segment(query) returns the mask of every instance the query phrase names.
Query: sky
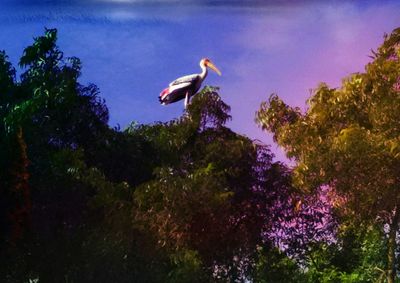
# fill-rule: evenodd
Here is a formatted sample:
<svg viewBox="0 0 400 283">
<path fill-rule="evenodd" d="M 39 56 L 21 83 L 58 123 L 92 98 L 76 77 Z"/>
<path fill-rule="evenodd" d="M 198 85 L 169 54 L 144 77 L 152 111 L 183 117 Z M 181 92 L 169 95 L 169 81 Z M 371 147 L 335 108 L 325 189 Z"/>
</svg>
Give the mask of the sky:
<svg viewBox="0 0 400 283">
<path fill-rule="evenodd" d="M 310 96 L 310 90 L 317 87 L 320 82 L 326 82 L 332 87 L 339 87 L 343 78 L 353 73 L 363 71 L 365 65 L 370 61 L 371 49 L 375 50 L 383 42 L 383 35 L 400 26 L 400 1 L 330 1 L 202 0 L 1 0 L 0 5 L 0 50 L 5 50 L 15 67 L 25 47 L 33 43 L 33 37 L 43 35 L 45 27 L 58 29 L 59 46 L 66 56 L 75 56 L 81 59 L 83 66 L 81 84 L 93 83 L 97 85 L 110 110 L 110 125 L 125 128 L 130 122 L 147 123 L 172 120 L 183 114 L 183 101 L 162 107 L 158 101 L 158 95 L 172 80 L 183 75 L 200 72 L 199 64 L 200 58 L 209 57 L 222 72 L 221 78 L 211 71 L 204 84 L 220 87 L 221 98 L 231 106 L 232 121 L 227 125 L 237 132 L 270 145 L 278 160 L 287 162 L 283 152 L 273 143 L 271 135 L 262 131 L 255 122 L 255 114 L 262 101 L 266 101 L 272 93 L 276 93 L 290 105 L 306 109 L 306 101 Z"/>
</svg>

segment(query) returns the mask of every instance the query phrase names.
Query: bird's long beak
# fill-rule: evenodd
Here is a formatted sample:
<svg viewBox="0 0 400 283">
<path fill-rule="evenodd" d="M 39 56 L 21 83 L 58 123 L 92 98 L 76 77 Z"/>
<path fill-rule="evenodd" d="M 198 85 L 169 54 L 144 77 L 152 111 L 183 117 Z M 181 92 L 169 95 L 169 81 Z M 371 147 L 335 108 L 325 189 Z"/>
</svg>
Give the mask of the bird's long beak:
<svg viewBox="0 0 400 283">
<path fill-rule="evenodd" d="M 207 66 L 213 70 L 220 76 L 221 76 L 221 72 L 219 70 L 213 63 L 209 61 L 207 65 Z"/>
</svg>

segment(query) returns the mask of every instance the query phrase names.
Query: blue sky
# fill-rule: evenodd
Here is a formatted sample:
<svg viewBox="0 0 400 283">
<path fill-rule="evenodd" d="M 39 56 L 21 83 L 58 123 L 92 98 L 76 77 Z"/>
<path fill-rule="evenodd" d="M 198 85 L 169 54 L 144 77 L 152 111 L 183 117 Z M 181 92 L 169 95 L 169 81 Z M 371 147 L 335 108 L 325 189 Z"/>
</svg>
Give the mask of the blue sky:
<svg viewBox="0 0 400 283">
<path fill-rule="evenodd" d="M 326 82 L 333 87 L 339 86 L 342 78 L 352 73 L 362 71 L 364 66 L 370 59 L 371 49 L 376 49 L 382 41 L 383 35 L 400 26 L 400 1 L 283 1 L 161 0 L 66 0 L 62 1 L 16 0 L 3 0 L 0 4 L 0 49 L 4 49 L 15 65 L 26 46 L 32 43 L 32 37 L 43 34 L 44 27 L 59 29 L 59 45 L 67 56 L 78 56 L 83 61 L 83 74 L 80 82 L 97 84 L 110 109 L 112 127 L 119 123 L 123 129 L 129 122 L 150 123 L 156 121 L 167 121 L 181 115 L 183 110 L 183 102 L 161 107 L 158 101 L 159 92 L 172 80 L 182 75 L 200 72 L 198 61 L 204 57 L 210 57 L 223 73 L 221 78 L 211 72 L 204 83 L 221 87 L 221 97 L 231 106 L 233 119 L 229 125 L 233 130 L 272 145 L 271 136 L 261 131 L 254 122 L 254 115 L 261 102 L 267 99 L 271 93 L 276 93 L 291 105 L 303 108 L 312 88 L 316 87 L 319 82 Z M 285 160 L 281 151 L 273 144 L 272 149 L 280 160 Z"/>
</svg>

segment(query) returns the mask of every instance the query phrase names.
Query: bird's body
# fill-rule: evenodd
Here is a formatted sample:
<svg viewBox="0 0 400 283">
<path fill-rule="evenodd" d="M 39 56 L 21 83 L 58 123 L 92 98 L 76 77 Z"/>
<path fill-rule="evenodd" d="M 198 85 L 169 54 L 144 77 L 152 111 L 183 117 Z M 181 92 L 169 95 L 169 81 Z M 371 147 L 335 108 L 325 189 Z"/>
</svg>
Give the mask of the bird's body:
<svg viewBox="0 0 400 283">
<path fill-rule="evenodd" d="M 164 105 L 168 104 L 173 103 L 180 100 L 185 99 L 185 109 L 189 102 L 190 98 L 197 93 L 208 73 L 207 66 L 214 70 L 220 75 L 220 72 L 212 63 L 209 59 L 202 59 L 200 62 L 200 66 L 203 71 L 199 74 L 187 75 L 179 78 L 170 83 L 168 87 L 161 92 L 159 97 L 160 103 Z"/>
<path fill-rule="evenodd" d="M 170 83 L 168 87 L 160 94 L 160 102 L 164 105 L 176 102 L 185 98 L 188 92 L 189 98 L 195 94 L 200 88 L 203 80 L 201 78 L 199 74 L 192 74 L 194 75 L 189 75 L 181 77 Z"/>
</svg>

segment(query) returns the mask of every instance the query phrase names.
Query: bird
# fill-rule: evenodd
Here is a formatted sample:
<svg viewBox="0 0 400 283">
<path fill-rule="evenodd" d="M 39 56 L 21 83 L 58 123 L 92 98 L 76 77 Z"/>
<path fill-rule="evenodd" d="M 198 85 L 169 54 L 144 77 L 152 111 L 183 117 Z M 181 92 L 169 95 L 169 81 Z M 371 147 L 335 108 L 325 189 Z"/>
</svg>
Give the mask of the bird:
<svg viewBox="0 0 400 283">
<path fill-rule="evenodd" d="M 198 74 L 187 75 L 179 78 L 170 83 L 169 86 L 162 91 L 159 96 L 159 100 L 162 105 L 170 104 L 178 101 L 184 99 L 184 105 L 186 109 L 191 97 L 195 95 L 200 88 L 202 84 L 208 73 L 208 68 L 209 68 L 216 72 L 221 77 L 221 73 L 217 67 L 207 58 L 201 59 L 199 64 L 202 70 L 202 72 Z"/>
</svg>

